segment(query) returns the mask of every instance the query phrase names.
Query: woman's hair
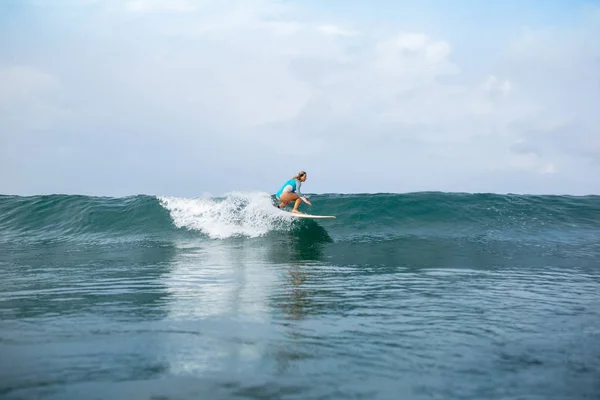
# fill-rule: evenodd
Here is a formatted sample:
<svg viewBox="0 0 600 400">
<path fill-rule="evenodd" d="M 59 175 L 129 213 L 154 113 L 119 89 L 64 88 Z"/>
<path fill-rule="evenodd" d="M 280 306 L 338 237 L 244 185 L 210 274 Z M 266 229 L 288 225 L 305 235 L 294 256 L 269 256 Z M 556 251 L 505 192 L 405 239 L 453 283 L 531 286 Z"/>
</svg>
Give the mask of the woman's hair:
<svg viewBox="0 0 600 400">
<path fill-rule="evenodd" d="M 306 172 L 304 171 L 300 171 L 297 175 L 292 178 L 290 178 L 296 180 L 305 175 L 306 175 Z"/>
</svg>

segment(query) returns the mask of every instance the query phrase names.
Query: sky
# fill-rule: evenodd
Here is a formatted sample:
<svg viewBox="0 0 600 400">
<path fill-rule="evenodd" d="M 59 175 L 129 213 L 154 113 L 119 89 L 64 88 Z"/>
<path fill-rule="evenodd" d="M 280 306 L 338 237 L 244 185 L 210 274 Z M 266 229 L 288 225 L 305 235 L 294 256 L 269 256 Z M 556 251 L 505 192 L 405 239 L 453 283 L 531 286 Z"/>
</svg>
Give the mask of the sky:
<svg viewBox="0 0 600 400">
<path fill-rule="evenodd" d="M 600 192 L 600 0 L 509 0 L 502 2 L 433 0 L 413 1 L 303 0 L 5 0 L 0 3 L 0 194 L 28 195 L 57 193 L 114 196 L 141 194 L 193 197 L 243 191 L 274 192 L 301 169 L 308 172 L 304 193 L 356 193 L 434 191 L 588 195 Z"/>
</svg>

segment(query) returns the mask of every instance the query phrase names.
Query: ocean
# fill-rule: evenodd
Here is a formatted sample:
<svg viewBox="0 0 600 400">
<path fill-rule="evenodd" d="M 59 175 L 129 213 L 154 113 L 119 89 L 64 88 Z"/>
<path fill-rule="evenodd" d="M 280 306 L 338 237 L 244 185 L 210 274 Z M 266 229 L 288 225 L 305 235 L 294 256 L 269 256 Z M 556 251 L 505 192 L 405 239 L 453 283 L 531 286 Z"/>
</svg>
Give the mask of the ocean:
<svg viewBox="0 0 600 400">
<path fill-rule="evenodd" d="M 1 399 L 561 399 L 600 399 L 600 196 L 544 196 L 421 192 L 402 194 L 323 194 L 310 196 L 313 206 L 300 205 L 303 212 L 338 216 L 335 220 L 299 220 L 274 208 L 272 196 L 265 193 L 231 193 L 218 198 L 179 198 L 143 195 L 120 198 L 66 195 L 0 196 L 0 395 Z"/>
</svg>

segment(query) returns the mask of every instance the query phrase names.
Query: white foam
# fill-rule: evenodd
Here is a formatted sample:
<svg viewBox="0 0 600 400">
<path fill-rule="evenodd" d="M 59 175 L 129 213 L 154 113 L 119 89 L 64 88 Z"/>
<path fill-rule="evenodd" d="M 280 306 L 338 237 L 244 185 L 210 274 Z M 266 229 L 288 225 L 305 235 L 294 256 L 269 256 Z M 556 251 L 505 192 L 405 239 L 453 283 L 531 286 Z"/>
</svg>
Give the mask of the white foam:
<svg viewBox="0 0 600 400">
<path fill-rule="evenodd" d="M 289 229 L 294 221 L 293 217 L 282 212 L 274 207 L 269 194 L 261 192 L 232 192 L 221 198 L 182 198 L 161 196 L 157 197 L 161 205 L 168 210 L 174 223 L 177 227 L 200 231 L 212 238 L 221 239 L 237 236 L 257 237 L 262 236 L 271 231 L 282 229 Z"/>
</svg>

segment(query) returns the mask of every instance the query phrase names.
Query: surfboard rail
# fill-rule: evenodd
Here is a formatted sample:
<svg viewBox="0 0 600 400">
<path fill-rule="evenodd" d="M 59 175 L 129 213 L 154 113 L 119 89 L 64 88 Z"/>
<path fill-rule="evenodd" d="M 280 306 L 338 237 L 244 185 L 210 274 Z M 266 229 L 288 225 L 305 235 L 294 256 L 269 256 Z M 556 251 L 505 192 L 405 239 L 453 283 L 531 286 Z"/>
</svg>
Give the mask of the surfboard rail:
<svg viewBox="0 0 600 400">
<path fill-rule="evenodd" d="M 324 215 L 323 215 L 301 214 L 288 212 L 290 214 L 295 217 L 299 218 L 314 219 L 336 219 L 336 216 Z"/>
</svg>

